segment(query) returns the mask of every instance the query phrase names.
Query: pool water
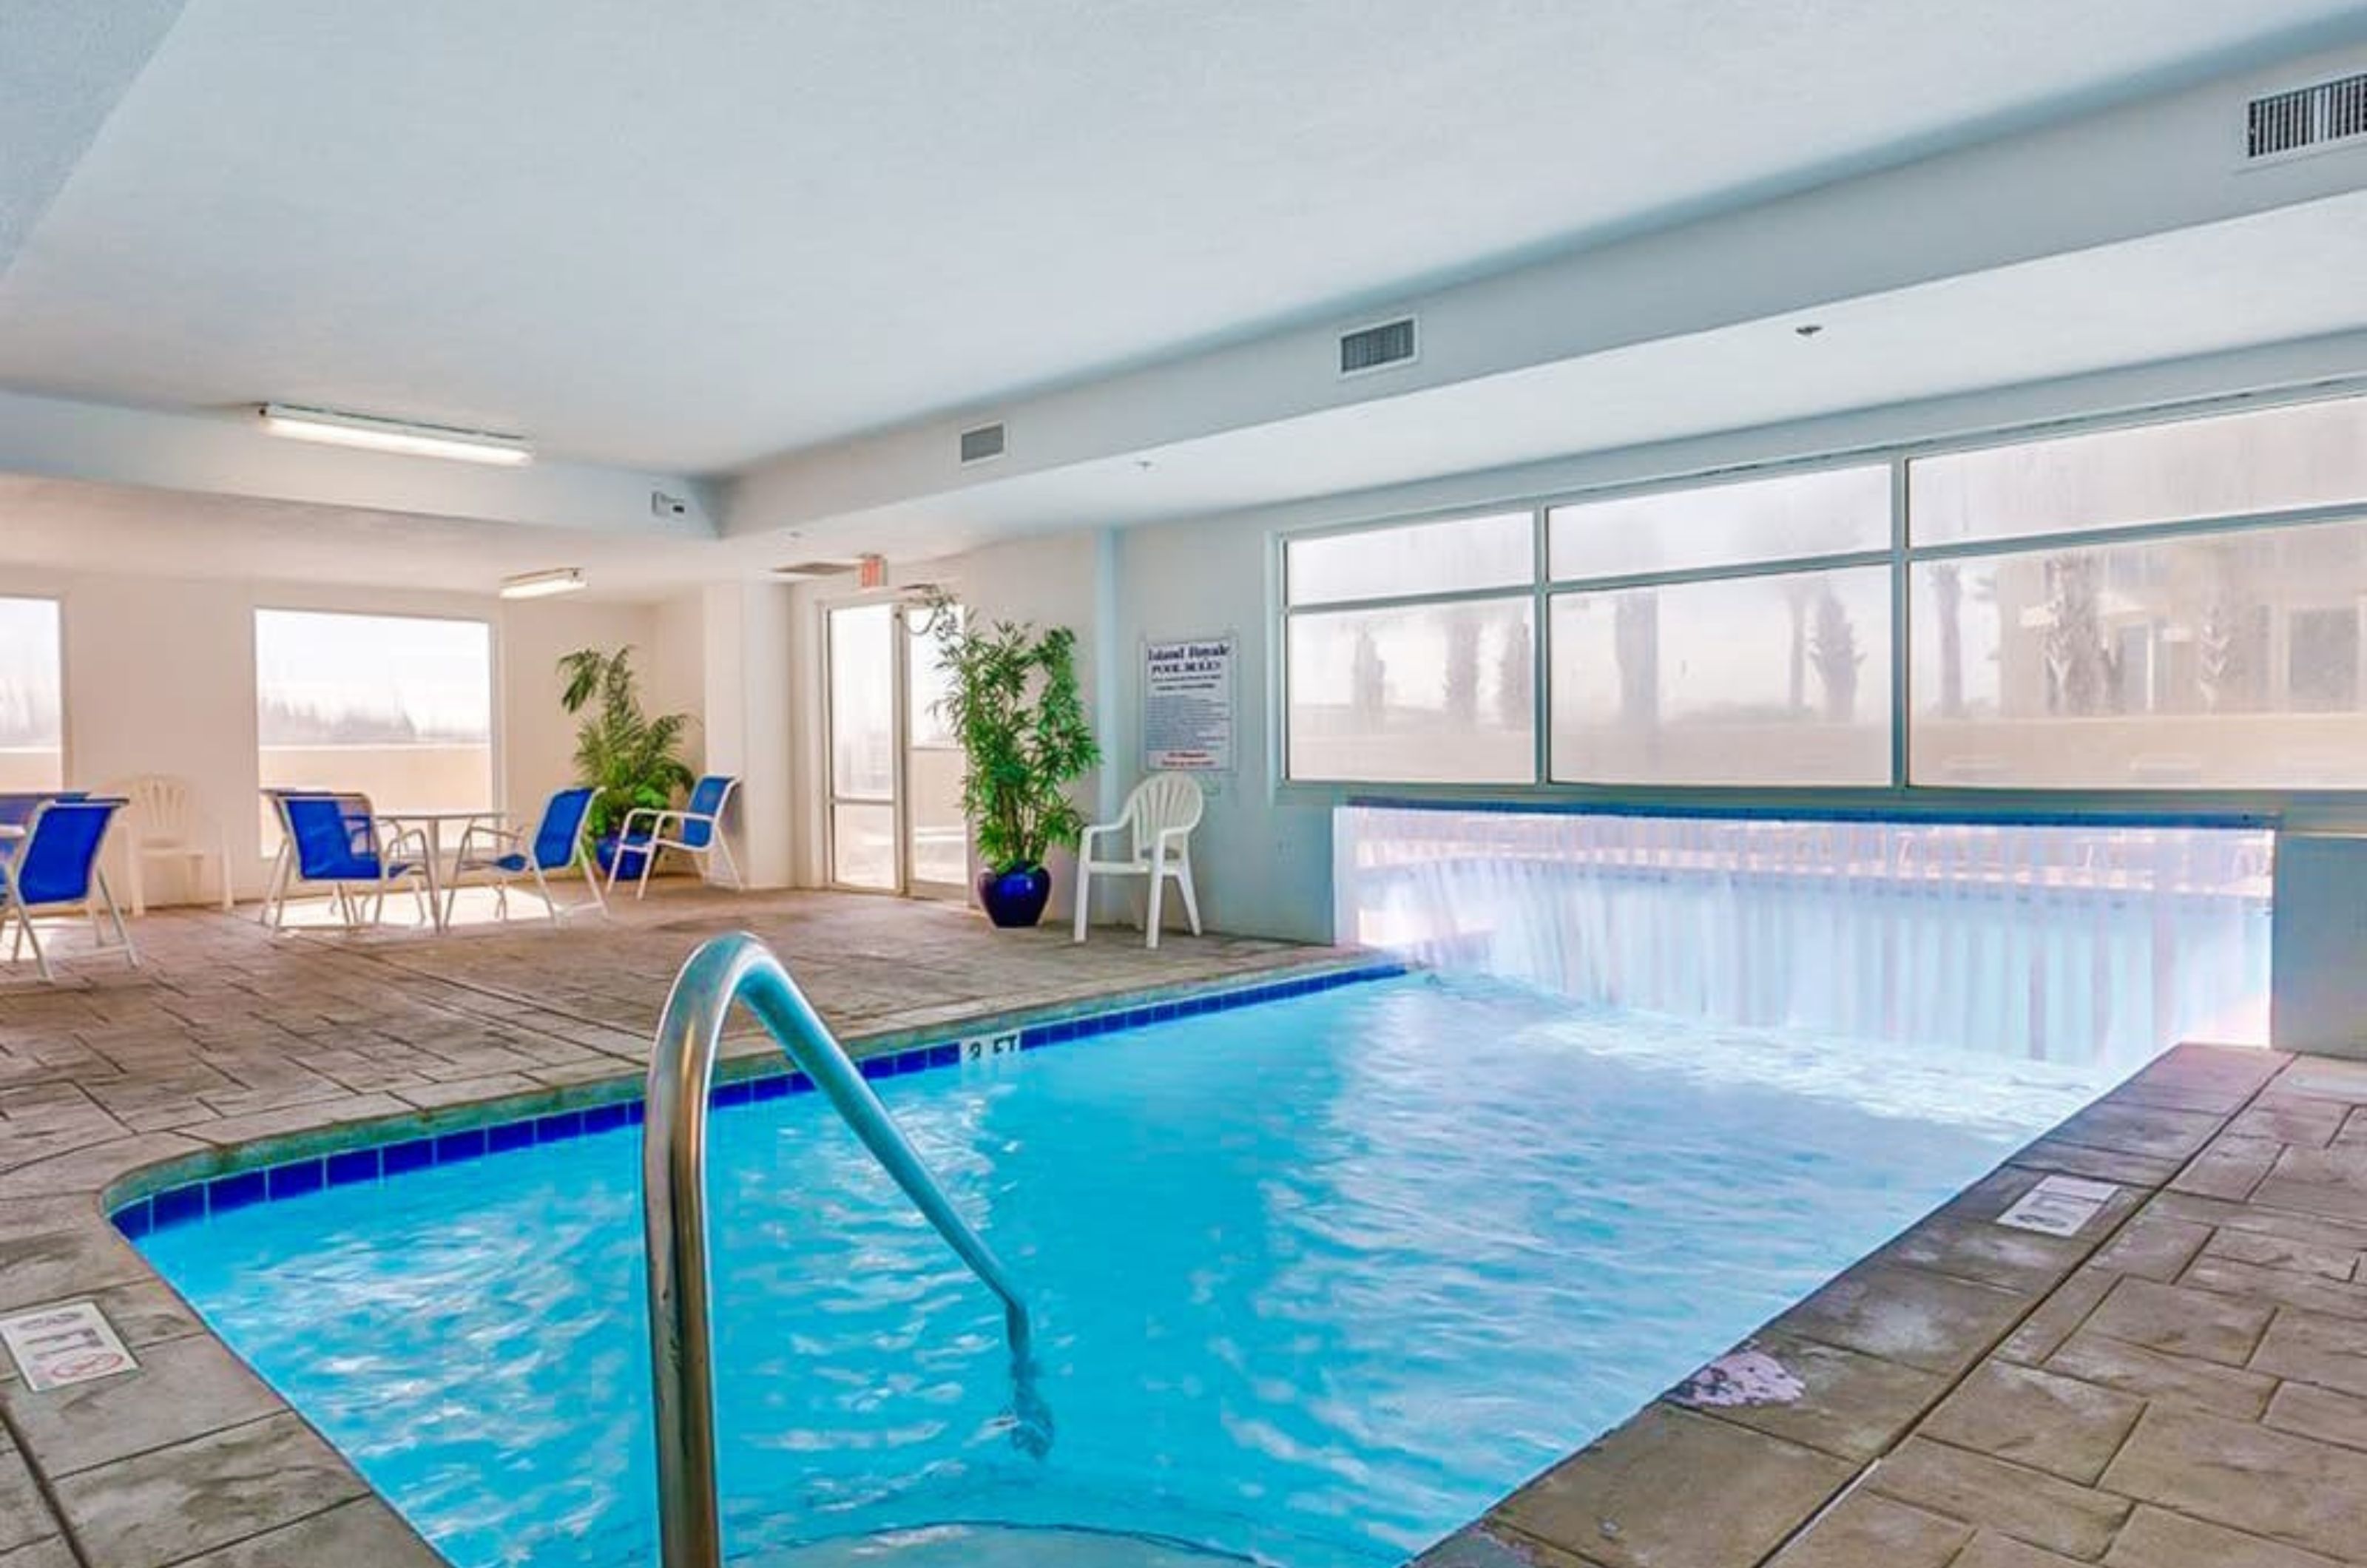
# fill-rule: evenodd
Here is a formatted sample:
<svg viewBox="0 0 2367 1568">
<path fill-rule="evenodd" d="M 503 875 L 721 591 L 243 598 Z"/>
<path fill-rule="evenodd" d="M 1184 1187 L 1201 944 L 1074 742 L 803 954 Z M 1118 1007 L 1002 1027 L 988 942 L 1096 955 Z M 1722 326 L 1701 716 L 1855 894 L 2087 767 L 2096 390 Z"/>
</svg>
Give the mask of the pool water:
<svg viewBox="0 0 2367 1568">
<path fill-rule="evenodd" d="M 999 1309 L 813 1094 L 717 1111 L 711 1145 L 724 1524 L 733 1559 L 763 1563 L 984 1562 L 1051 1529 L 1158 1537 L 1127 1562 L 1184 1564 L 1210 1551 L 1298 1568 L 1387 1568 L 1632 1411 L 2103 1088 L 2094 1070 L 1849 1045 L 1599 1010 L 1508 986 L 1415 975 L 877 1084 L 924 1159 L 1031 1294 L 1057 1443 L 1042 1461 L 1017 1451 L 1002 1425 L 1011 1393 Z M 153 1233 L 140 1245 L 218 1329 L 456 1564 L 639 1565 L 653 1560 L 654 1524 L 636 1127 L 258 1205 Z"/>
</svg>

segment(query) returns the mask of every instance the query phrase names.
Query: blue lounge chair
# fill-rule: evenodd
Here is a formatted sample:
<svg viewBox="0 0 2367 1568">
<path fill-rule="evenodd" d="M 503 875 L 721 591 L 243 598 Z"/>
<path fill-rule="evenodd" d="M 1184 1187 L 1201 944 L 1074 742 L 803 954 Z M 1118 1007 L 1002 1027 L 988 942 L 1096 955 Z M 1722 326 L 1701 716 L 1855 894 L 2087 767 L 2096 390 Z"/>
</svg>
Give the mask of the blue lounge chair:
<svg viewBox="0 0 2367 1568">
<path fill-rule="evenodd" d="M 0 927 L 10 931 L 10 961 L 17 961 L 28 942 L 41 979 L 56 978 L 35 924 L 35 913 L 76 909 L 91 918 L 102 949 L 120 951 L 135 968 L 140 961 L 98 863 L 98 855 L 110 822 L 123 800 L 79 796 L 49 798 L 32 809 L 24 825 L 24 836 L 0 842 Z M 102 903 L 115 936 L 111 942 L 98 917 Z"/>
<path fill-rule="evenodd" d="M 375 897 L 371 922 L 381 917 L 386 888 L 397 883 L 407 884 L 414 895 L 423 925 L 432 919 L 422 879 L 427 847 L 420 832 L 389 833 L 374 816 L 368 797 L 360 795 L 285 792 L 275 796 L 286 831 L 289 863 L 281 870 L 277 897 L 266 902 L 274 930 L 283 929 L 285 907 L 293 882 L 330 884 L 348 930 L 365 923 L 357 915 L 355 890 L 367 887 Z"/>
<path fill-rule="evenodd" d="M 710 860 L 719 853 L 735 890 L 745 886 L 722 829 L 722 817 L 738 780 L 730 775 L 707 775 L 698 780 L 685 807 L 678 809 L 635 808 L 628 814 L 620 829 L 617 852 L 610 865 L 608 891 L 613 895 L 618 871 L 627 863 L 629 854 L 638 851 L 642 857 L 635 897 L 645 895 L 647 882 L 661 852 L 671 849 Z"/>
<path fill-rule="evenodd" d="M 551 796 L 530 840 L 521 832 L 472 822 L 462 836 L 446 899 L 445 923 L 448 928 L 461 882 L 471 874 L 496 886 L 500 916 L 506 920 L 510 878 L 530 873 L 553 923 L 585 908 L 596 908 L 605 918 L 607 909 L 600 878 L 583 829 L 595 792 L 588 786 L 561 790 Z M 563 873 L 572 865 L 580 867 L 592 894 L 591 899 L 562 907 L 554 897 L 548 878 Z"/>
</svg>

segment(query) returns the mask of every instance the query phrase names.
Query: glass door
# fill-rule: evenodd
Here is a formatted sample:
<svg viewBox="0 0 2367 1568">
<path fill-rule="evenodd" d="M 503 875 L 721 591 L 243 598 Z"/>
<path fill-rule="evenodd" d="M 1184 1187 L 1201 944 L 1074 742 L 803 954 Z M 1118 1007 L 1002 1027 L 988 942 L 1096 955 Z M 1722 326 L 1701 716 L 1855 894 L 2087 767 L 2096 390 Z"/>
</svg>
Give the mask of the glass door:
<svg viewBox="0 0 2367 1568">
<path fill-rule="evenodd" d="M 832 608 L 827 612 L 829 780 L 829 875 L 833 886 L 894 893 L 902 889 L 898 781 L 900 670 L 902 637 L 897 606 L 888 602 Z"/>
<path fill-rule="evenodd" d="M 959 795 L 964 757 L 941 705 L 950 679 L 940 664 L 933 618 L 925 606 L 910 606 L 903 609 L 905 741 L 904 772 L 906 891 L 919 897 L 966 898 L 968 880 L 968 827 Z M 942 613 L 958 618 L 960 607 L 947 604 Z"/>
<path fill-rule="evenodd" d="M 884 602 L 832 608 L 826 621 L 829 750 L 829 875 L 833 886 L 937 897 L 965 898 L 968 876 L 968 830 L 960 799 L 962 754 L 940 706 L 947 686 L 927 609 Z"/>
</svg>

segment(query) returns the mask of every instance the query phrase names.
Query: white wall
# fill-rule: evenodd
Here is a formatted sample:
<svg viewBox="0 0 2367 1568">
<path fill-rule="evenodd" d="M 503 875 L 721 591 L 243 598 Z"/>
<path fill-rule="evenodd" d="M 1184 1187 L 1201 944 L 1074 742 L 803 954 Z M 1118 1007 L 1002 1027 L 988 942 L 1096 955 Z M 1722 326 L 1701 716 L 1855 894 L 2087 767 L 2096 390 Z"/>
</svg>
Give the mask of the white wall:
<svg viewBox="0 0 2367 1568">
<path fill-rule="evenodd" d="M 574 724 L 560 709 L 554 661 L 574 647 L 634 643 L 643 649 L 651 692 L 678 698 L 683 682 L 668 665 L 675 649 L 658 638 L 660 613 L 655 605 L 562 601 L 508 603 L 488 596 L 175 579 L 124 573 L 11 570 L 9 592 L 61 600 L 67 784 L 85 788 L 139 773 L 170 773 L 188 778 L 230 835 L 234 886 L 241 897 L 259 897 L 266 874 L 258 813 L 254 615 L 258 607 L 423 615 L 484 620 L 495 627 L 494 659 L 497 795 L 529 822 L 550 791 L 571 782 Z M 169 902 L 192 891 L 167 881 L 175 873 L 160 865 L 151 882 L 151 903 Z"/>
</svg>

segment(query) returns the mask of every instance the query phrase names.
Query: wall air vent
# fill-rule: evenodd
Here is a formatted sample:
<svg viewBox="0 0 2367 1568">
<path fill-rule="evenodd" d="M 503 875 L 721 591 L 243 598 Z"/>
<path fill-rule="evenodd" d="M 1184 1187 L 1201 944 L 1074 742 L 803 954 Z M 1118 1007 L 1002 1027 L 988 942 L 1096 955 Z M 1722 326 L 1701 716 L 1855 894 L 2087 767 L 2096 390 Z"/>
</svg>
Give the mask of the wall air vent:
<svg viewBox="0 0 2367 1568">
<path fill-rule="evenodd" d="M 2318 85 L 2255 98 L 2248 105 L 2247 160 L 2256 160 L 2320 149 L 2367 136 L 2367 72 Z"/>
<path fill-rule="evenodd" d="M 1416 319 L 1410 316 L 1347 332 L 1339 338 L 1339 374 L 1344 377 L 1369 372 L 1414 360 L 1417 356 Z"/>
<path fill-rule="evenodd" d="M 1005 429 L 1002 423 L 997 423 L 961 432 L 959 438 L 959 461 L 964 464 L 976 463 L 1002 456 L 1005 450 Z"/>
</svg>

